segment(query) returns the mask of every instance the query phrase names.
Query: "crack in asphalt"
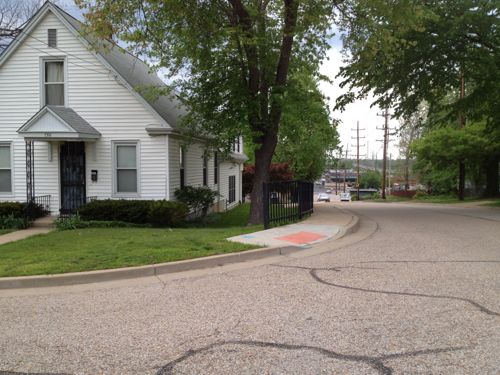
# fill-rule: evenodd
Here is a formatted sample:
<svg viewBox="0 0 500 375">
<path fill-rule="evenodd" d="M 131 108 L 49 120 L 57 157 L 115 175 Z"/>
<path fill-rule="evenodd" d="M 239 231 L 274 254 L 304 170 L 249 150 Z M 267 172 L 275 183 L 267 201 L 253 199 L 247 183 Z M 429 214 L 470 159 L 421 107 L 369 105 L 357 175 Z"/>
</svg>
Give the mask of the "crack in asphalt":
<svg viewBox="0 0 500 375">
<path fill-rule="evenodd" d="M 500 316 L 500 313 L 493 311 L 473 300 L 468 298 L 445 295 L 434 295 L 422 293 L 401 292 L 373 289 L 362 288 L 338 284 L 324 280 L 316 273 L 319 271 L 327 271 L 340 272 L 343 268 L 377 269 L 375 268 L 348 266 L 341 266 L 326 268 L 319 268 L 296 266 L 274 265 L 275 267 L 288 268 L 292 268 L 308 270 L 313 279 L 318 282 L 326 285 L 344 289 L 370 293 L 394 295 L 440 299 L 446 299 L 457 300 L 471 304 L 483 313 L 494 316 Z M 388 261 L 388 263 L 395 262 L 405 262 L 403 261 Z M 360 263 L 371 263 L 369 262 L 357 262 Z"/>
<path fill-rule="evenodd" d="M 188 350 L 184 355 L 168 363 L 159 370 L 156 375 L 166 375 L 173 374 L 176 366 L 192 357 L 204 352 L 207 352 L 213 349 L 227 345 L 238 345 L 250 347 L 265 348 L 270 348 L 286 350 L 306 350 L 318 353 L 329 358 L 345 361 L 361 363 L 368 365 L 383 375 L 391 375 L 394 370 L 382 361 L 387 360 L 410 357 L 415 357 L 421 355 L 432 354 L 436 354 L 467 349 L 466 347 L 455 347 L 445 348 L 427 349 L 410 352 L 404 352 L 372 357 L 371 356 L 344 354 L 320 347 L 307 345 L 300 345 L 250 340 L 230 340 L 216 342 L 200 348 Z"/>
</svg>

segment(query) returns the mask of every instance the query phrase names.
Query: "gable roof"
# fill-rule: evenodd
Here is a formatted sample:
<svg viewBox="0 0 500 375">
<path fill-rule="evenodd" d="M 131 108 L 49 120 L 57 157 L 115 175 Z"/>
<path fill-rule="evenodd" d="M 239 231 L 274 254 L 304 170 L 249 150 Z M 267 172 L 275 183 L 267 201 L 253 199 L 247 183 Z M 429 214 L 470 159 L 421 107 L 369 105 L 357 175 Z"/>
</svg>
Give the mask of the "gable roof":
<svg viewBox="0 0 500 375">
<path fill-rule="evenodd" d="M 99 138 L 101 134 L 84 119 L 72 109 L 67 107 L 47 105 L 42 108 L 23 125 L 17 132 L 21 135 L 27 138 L 60 139 L 78 138 L 87 139 L 95 139 Z"/>
<path fill-rule="evenodd" d="M 127 84 L 129 89 L 135 94 L 140 96 L 147 106 L 165 122 L 167 126 L 174 128 L 178 128 L 182 117 L 186 115 L 187 111 L 175 94 L 165 95 L 153 101 L 146 97 L 143 92 L 134 88 L 154 86 L 155 87 L 166 87 L 165 83 L 155 74 L 151 72 L 147 64 L 114 43 L 108 40 L 103 40 L 104 46 L 100 46 L 96 52 L 101 61 L 110 68 Z M 73 17 L 57 6 L 47 1 L 31 19 L 20 34 L 16 37 L 17 41 L 13 41 L 0 55 L 0 67 L 21 43 L 29 32 L 45 15 L 48 11 L 52 11 L 68 28 L 72 32 L 81 40 L 92 46 L 96 41 L 90 36 L 82 33 L 83 23 Z"/>
</svg>

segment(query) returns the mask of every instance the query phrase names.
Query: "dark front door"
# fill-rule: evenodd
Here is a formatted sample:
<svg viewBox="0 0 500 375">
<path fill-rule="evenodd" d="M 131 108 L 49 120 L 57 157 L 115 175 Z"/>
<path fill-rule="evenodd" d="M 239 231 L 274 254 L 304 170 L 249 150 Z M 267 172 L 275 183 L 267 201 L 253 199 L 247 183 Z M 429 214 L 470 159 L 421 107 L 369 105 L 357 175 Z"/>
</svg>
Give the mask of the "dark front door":
<svg viewBox="0 0 500 375">
<path fill-rule="evenodd" d="M 62 216 L 73 214 L 81 205 L 85 204 L 86 199 L 85 158 L 85 146 L 84 142 L 68 142 L 61 145 L 60 150 L 61 207 L 60 212 Z"/>
</svg>

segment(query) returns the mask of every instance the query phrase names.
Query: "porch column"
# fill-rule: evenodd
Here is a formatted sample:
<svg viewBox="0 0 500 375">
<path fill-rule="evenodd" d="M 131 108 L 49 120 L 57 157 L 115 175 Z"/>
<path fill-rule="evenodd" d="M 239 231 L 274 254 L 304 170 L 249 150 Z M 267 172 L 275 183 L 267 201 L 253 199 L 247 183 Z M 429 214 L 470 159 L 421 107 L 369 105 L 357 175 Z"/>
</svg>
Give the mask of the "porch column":
<svg viewBox="0 0 500 375">
<path fill-rule="evenodd" d="M 27 210 L 27 217 L 31 217 L 31 208 L 34 198 L 35 194 L 34 177 L 34 140 L 25 139 L 26 161 L 26 188 Z"/>
</svg>

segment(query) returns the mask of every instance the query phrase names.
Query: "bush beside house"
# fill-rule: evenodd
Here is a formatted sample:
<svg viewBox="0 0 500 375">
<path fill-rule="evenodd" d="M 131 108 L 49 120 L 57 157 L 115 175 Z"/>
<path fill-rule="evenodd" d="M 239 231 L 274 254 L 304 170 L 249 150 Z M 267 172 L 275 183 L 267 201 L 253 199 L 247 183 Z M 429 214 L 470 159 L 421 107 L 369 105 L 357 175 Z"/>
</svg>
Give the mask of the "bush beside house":
<svg viewBox="0 0 500 375">
<path fill-rule="evenodd" d="M 183 225 L 188 211 L 188 207 L 184 203 L 180 202 L 161 200 L 98 200 L 90 202 L 79 209 L 78 213 L 81 220 L 92 221 L 107 221 L 147 225 L 158 227 L 178 227 Z"/>
<path fill-rule="evenodd" d="M 27 204 L 24 202 L 0 202 L 0 229 L 22 229 L 26 227 L 25 215 Z M 35 204 L 31 207 L 32 211 L 32 218 L 35 219 L 47 215 L 47 213 L 41 205 Z"/>
</svg>

